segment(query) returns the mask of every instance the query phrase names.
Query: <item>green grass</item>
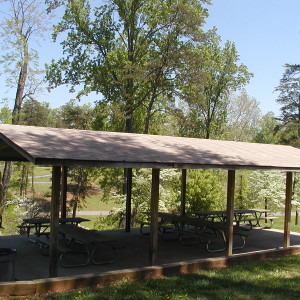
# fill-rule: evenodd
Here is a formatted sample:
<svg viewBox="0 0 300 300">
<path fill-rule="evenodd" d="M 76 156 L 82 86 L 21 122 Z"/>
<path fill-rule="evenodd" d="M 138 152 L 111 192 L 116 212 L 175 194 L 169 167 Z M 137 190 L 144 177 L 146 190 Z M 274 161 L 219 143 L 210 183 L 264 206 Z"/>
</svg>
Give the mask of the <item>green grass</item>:
<svg viewBox="0 0 300 300">
<path fill-rule="evenodd" d="M 34 171 L 34 175 L 36 176 L 51 175 L 52 173 L 52 168 L 50 167 L 35 167 Z"/>
<path fill-rule="evenodd" d="M 98 215 L 92 216 L 81 215 L 77 215 L 77 217 L 80 217 L 91 220 L 86 222 L 81 223 L 81 226 L 85 227 L 83 228 L 94 229 L 94 224 L 96 220 L 97 220 L 99 216 Z"/>
<path fill-rule="evenodd" d="M 85 203 L 85 207 L 79 210 L 86 211 L 110 211 L 114 205 L 110 202 L 106 203 L 106 202 L 101 201 L 102 197 L 102 192 L 98 193 L 100 194 L 92 195 L 86 198 Z"/>
<path fill-rule="evenodd" d="M 279 216 L 279 218 L 274 220 L 273 227 L 271 228 L 283 230 L 284 228 L 284 218 L 283 216 Z M 292 216 L 291 219 L 291 232 L 300 232 L 300 217 L 299 220 L 298 225 L 295 225 L 295 216 Z"/>
<path fill-rule="evenodd" d="M 69 300 L 74 299 L 80 300 L 85 299 L 118 300 L 199 300 L 209 299 L 224 300 L 230 299 L 251 300 L 272 300 L 287 299 L 291 300 L 300 298 L 300 256 L 292 256 L 269 261 L 245 264 L 229 267 L 225 269 L 205 271 L 193 274 L 176 276 L 161 279 L 149 280 L 142 282 L 122 282 L 109 287 L 90 289 L 82 289 L 60 294 L 52 295 L 42 298 L 45 299 Z"/>
</svg>

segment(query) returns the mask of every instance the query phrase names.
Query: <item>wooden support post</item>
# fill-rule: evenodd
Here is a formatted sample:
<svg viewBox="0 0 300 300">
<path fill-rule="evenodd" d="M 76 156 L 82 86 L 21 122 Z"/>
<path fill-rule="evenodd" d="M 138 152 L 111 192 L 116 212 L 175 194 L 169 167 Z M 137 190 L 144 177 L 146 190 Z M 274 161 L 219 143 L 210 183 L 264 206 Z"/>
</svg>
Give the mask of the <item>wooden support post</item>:
<svg viewBox="0 0 300 300">
<path fill-rule="evenodd" d="M 182 169 L 181 186 L 181 216 L 185 216 L 186 212 L 186 187 L 187 171 L 186 169 Z"/>
<path fill-rule="evenodd" d="M 286 191 L 285 206 L 285 210 L 284 229 L 284 236 L 283 247 L 285 247 L 285 248 L 290 246 L 290 237 L 291 209 L 292 188 L 293 178 L 293 173 L 291 172 L 287 172 L 286 175 Z"/>
<path fill-rule="evenodd" d="M 67 216 L 67 182 L 68 168 L 69 167 L 65 166 L 63 167 L 62 168 L 62 175 L 61 192 L 61 216 L 62 218 L 66 218 Z"/>
<path fill-rule="evenodd" d="M 131 207 L 132 189 L 132 168 L 128 168 L 126 174 L 127 179 L 126 190 L 126 217 L 125 232 L 130 232 L 131 226 Z"/>
<path fill-rule="evenodd" d="M 152 169 L 152 184 L 151 193 L 150 214 L 151 221 L 150 230 L 150 243 L 149 260 L 149 264 L 154 266 L 157 262 L 157 253 L 158 241 L 157 237 L 158 233 L 158 215 L 159 193 L 159 181 L 160 169 Z"/>
<path fill-rule="evenodd" d="M 234 209 L 234 201 L 235 181 L 235 170 L 229 170 L 228 173 L 227 195 L 227 204 L 226 225 L 226 249 L 225 251 L 227 256 L 231 256 L 233 252 L 233 229 Z"/>
<path fill-rule="evenodd" d="M 49 260 L 49 277 L 57 277 L 58 265 L 58 240 L 59 210 L 60 198 L 61 176 L 61 166 L 52 167 L 52 189 L 51 208 L 50 231 L 50 237 Z"/>
</svg>

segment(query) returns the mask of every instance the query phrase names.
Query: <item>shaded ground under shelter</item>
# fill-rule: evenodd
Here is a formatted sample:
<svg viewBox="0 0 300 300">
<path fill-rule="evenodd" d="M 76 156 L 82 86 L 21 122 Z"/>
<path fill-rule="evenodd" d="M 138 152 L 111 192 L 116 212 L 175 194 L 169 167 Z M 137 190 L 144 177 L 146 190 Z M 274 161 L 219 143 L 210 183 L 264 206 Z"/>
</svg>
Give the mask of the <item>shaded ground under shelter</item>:
<svg viewBox="0 0 300 300">
<path fill-rule="evenodd" d="M 127 192 L 126 230 L 130 232 L 130 199 L 132 168 L 152 168 L 152 176 L 151 209 L 150 216 L 151 222 L 149 240 L 149 260 L 144 265 L 155 265 L 159 262 L 158 239 L 158 223 L 159 179 L 160 169 L 173 168 L 182 169 L 182 213 L 184 213 L 184 195 L 186 175 L 186 169 L 221 169 L 228 170 L 226 229 L 226 249 L 223 255 L 230 258 L 233 254 L 233 220 L 235 177 L 235 170 L 277 170 L 286 173 L 285 226 L 282 241 L 282 248 L 289 249 L 291 241 L 290 236 L 291 198 L 293 172 L 300 172 L 300 150 L 289 146 L 274 145 L 228 141 L 208 140 L 192 138 L 108 132 L 77 130 L 16 125 L 0 125 L 0 160 L 7 161 L 26 161 L 38 165 L 47 165 L 53 167 L 51 209 L 49 265 L 49 277 L 56 277 L 58 273 L 58 221 L 60 210 L 60 202 L 65 194 L 66 170 L 68 166 L 85 166 L 123 168 L 128 169 Z M 66 213 L 62 204 L 61 215 Z"/>
</svg>

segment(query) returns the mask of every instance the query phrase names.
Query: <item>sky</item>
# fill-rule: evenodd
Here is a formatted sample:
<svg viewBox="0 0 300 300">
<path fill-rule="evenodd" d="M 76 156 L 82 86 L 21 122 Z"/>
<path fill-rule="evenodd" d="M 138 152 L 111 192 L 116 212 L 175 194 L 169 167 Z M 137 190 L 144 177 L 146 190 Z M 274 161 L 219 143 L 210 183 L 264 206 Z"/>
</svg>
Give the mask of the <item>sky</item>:
<svg viewBox="0 0 300 300">
<path fill-rule="evenodd" d="M 246 65 L 249 71 L 255 74 L 254 76 L 245 88 L 249 96 L 254 97 L 260 104 L 260 108 L 264 114 L 271 110 L 278 116 L 280 107 L 276 102 L 279 93 L 273 91 L 278 85 L 284 71 L 284 64 L 288 63 L 291 64 L 300 63 L 300 0 L 212 0 L 213 4 L 209 8 L 209 16 L 206 27 L 210 28 L 215 25 L 223 41 L 229 40 L 235 43 L 238 52 L 240 56 L 240 62 Z"/>
<path fill-rule="evenodd" d="M 300 0 L 212 0 L 212 5 L 208 6 L 209 16 L 207 19 L 205 28 L 217 27 L 217 31 L 223 41 L 229 40 L 235 44 L 240 57 L 240 63 L 245 64 L 250 72 L 254 73 L 254 76 L 245 88 L 249 96 L 255 98 L 259 103 L 263 114 L 272 111 L 278 116 L 280 106 L 275 102 L 278 95 L 274 90 L 278 85 L 284 71 L 284 63 L 300 63 Z M 42 94 L 39 100 L 49 102 L 51 107 L 59 107 L 75 97 L 75 94 L 69 94 L 68 89 L 63 87 L 59 87 L 50 93 L 46 92 Z M 59 58 L 61 54 L 61 50 L 59 46 L 49 42 L 43 42 L 38 49 L 42 63 L 49 61 L 53 58 Z M 93 103 L 97 97 L 94 96 L 83 98 L 82 103 Z M 0 78 L 0 90 L 5 90 L 2 76 Z M 0 98 L 4 97 L 2 92 Z"/>
</svg>

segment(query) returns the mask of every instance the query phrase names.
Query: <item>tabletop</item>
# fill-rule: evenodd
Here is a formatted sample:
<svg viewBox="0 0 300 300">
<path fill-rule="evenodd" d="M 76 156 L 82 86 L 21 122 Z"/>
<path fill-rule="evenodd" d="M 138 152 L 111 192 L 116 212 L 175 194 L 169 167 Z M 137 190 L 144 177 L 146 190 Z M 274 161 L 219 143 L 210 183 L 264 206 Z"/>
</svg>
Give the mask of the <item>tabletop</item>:
<svg viewBox="0 0 300 300">
<path fill-rule="evenodd" d="M 43 224 L 50 224 L 50 218 L 27 218 L 22 220 L 25 221 L 23 222 L 30 224 L 38 224 L 36 225 Z M 89 221 L 89 219 L 87 219 L 79 217 L 69 217 L 65 218 L 59 218 L 59 223 L 73 223 L 80 224 L 78 223 Z"/>
</svg>

